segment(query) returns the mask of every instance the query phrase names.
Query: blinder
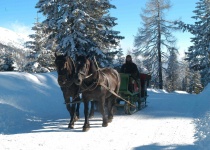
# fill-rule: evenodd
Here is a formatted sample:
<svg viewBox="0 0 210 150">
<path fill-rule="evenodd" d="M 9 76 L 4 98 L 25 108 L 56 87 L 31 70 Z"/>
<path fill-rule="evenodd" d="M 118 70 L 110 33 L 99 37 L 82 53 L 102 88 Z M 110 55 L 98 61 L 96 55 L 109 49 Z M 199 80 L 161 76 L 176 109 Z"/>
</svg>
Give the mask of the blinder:
<svg viewBox="0 0 210 150">
<path fill-rule="evenodd" d="M 87 59 L 84 65 L 85 66 L 82 66 L 82 62 L 78 61 L 78 63 L 76 64 L 81 65 L 81 69 L 80 67 L 78 74 L 85 76 L 84 77 L 88 75 L 89 70 L 90 66 L 90 61 Z"/>
</svg>

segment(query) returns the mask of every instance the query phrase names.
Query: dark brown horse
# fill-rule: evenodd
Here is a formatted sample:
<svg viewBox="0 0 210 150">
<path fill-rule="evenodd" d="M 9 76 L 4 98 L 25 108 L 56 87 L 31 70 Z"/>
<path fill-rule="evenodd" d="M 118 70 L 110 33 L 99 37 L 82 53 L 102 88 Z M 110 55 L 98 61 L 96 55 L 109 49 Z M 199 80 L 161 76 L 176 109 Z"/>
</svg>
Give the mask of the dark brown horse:
<svg viewBox="0 0 210 150">
<path fill-rule="evenodd" d="M 103 121 L 102 126 L 104 127 L 108 126 L 108 122 L 111 122 L 113 118 L 113 108 L 115 104 L 116 95 L 113 95 L 113 92 L 118 93 L 120 85 L 120 79 L 119 75 L 117 71 L 111 68 L 105 68 L 99 69 L 94 61 L 88 59 L 84 56 L 77 56 L 76 61 L 76 72 L 75 83 L 79 85 L 83 96 L 84 108 L 85 122 L 83 127 L 83 131 L 87 131 L 90 127 L 88 115 L 88 102 L 89 100 L 93 100 L 98 101 L 98 103 L 99 109 L 102 115 Z M 105 113 L 105 103 L 107 103 L 108 109 L 108 119 Z"/>
<path fill-rule="evenodd" d="M 58 77 L 58 83 L 63 93 L 63 95 L 65 102 L 66 107 L 70 115 L 70 121 L 68 127 L 69 128 L 74 128 L 74 122 L 78 120 L 76 119 L 79 119 L 79 111 L 80 103 L 75 104 L 71 104 L 70 97 L 71 97 L 73 101 L 80 101 L 79 92 L 79 86 L 77 86 L 74 82 L 73 75 L 74 77 L 75 72 L 75 68 L 74 63 L 72 59 L 66 55 L 57 55 L 55 52 L 55 64 L 57 69 Z M 76 111 L 75 109 L 76 107 Z"/>
</svg>

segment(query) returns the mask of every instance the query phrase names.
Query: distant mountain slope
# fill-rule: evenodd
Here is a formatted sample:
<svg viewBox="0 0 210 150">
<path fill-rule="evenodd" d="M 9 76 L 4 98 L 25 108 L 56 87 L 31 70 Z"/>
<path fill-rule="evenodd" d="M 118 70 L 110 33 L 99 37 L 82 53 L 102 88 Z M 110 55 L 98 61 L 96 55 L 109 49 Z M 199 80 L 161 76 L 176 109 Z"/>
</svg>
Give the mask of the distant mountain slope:
<svg viewBox="0 0 210 150">
<path fill-rule="evenodd" d="M 12 48 L 25 50 L 24 45 L 25 42 L 29 40 L 30 39 L 26 36 L 22 34 L 15 33 L 15 32 L 5 28 L 0 27 L 0 45 L 7 47 L 11 47 Z"/>
</svg>

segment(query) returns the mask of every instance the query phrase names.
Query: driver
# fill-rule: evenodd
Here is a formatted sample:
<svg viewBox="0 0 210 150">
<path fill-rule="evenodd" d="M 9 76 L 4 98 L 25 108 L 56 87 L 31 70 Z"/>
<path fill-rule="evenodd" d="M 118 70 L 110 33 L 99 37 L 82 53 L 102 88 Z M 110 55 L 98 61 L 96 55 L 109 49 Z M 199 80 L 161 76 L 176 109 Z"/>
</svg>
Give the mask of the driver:
<svg viewBox="0 0 210 150">
<path fill-rule="evenodd" d="M 132 58 L 131 55 L 127 55 L 126 57 L 126 61 L 122 66 L 120 70 L 121 73 L 127 73 L 131 74 L 132 78 L 137 82 L 138 87 L 141 87 L 139 86 L 140 84 L 140 80 L 139 82 L 140 74 L 136 64 L 132 62 Z"/>
<path fill-rule="evenodd" d="M 134 78 L 138 79 L 140 74 L 136 64 L 132 62 L 132 58 L 131 55 L 127 55 L 126 57 L 126 61 L 122 66 L 120 72 L 123 73 L 127 73 L 131 74 Z"/>
</svg>

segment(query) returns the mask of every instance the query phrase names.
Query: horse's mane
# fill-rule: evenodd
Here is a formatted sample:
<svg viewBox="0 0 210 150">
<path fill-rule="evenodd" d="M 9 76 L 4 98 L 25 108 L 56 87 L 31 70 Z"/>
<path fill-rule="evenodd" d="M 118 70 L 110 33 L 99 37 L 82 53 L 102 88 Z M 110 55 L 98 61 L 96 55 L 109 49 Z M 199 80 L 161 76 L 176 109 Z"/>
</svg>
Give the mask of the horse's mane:
<svg viewBox="0 0 210 150">
<path fill-rule="evenodd" d="M 97 69 L 96 65 L 94 61 L 90 59 L 88 59 L 90 62 L 90 68 L 89 72 L 92 73 L 96 72 L 97 70 Z"/>
<path fill-rule="evenodd" d="M 68 56 L 66 61 L 64 65 L 64 68 L 66 68 L 70 76 L 71 75 L 73 74 L 75 69 L 74 62 L 71 57 Z"/>
</svg>

